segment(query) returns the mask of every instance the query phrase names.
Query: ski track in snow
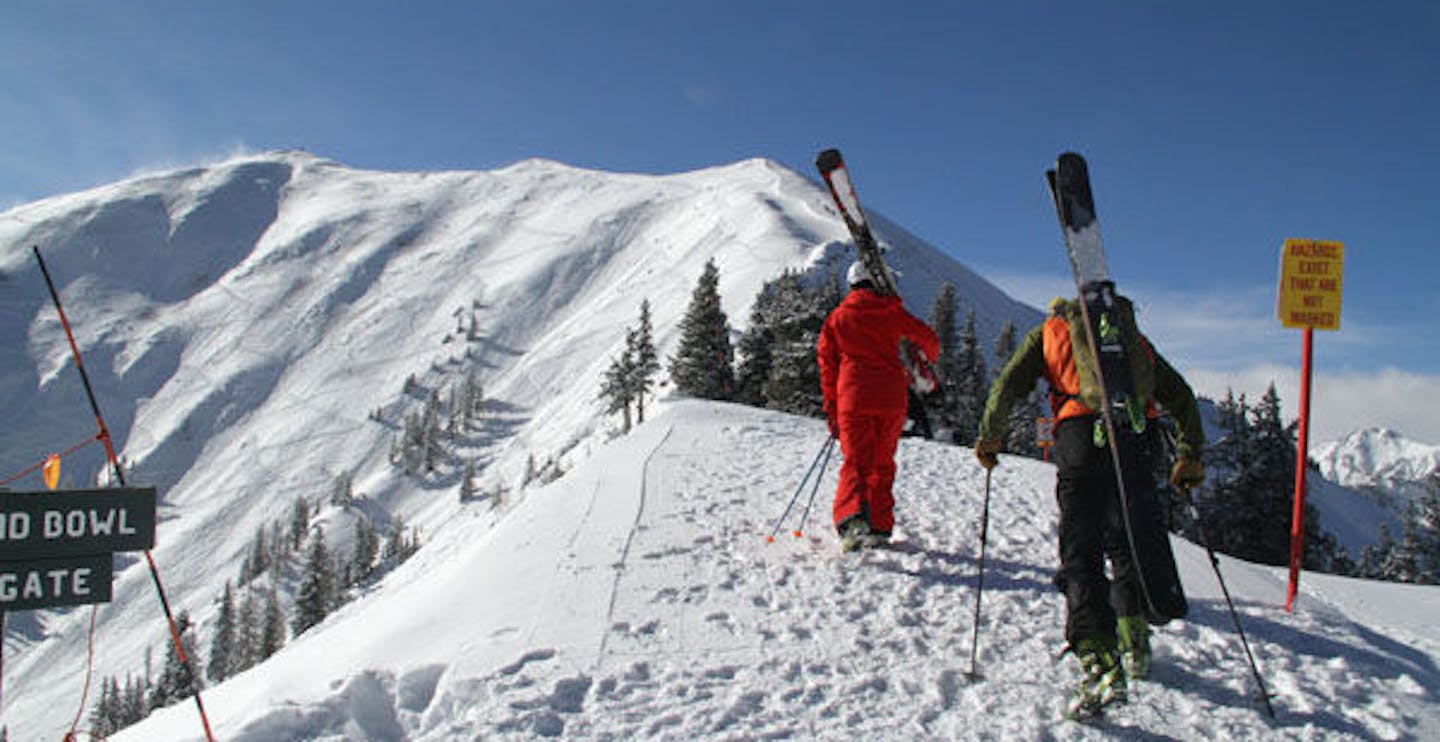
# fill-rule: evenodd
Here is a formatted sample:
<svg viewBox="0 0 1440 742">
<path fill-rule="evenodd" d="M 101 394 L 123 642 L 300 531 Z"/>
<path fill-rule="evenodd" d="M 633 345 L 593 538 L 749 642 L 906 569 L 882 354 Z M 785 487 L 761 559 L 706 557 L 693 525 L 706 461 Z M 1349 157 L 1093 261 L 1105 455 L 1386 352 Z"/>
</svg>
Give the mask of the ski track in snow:
<svg viewBox="0 0 1440 742">
<path fill-rule="evenodd" d="M 1435 643 L 1422 637 L 1394 636 L 1361 625 L 1318 597 L 1305 598 L 1293 616 L 1283 613 L 1283 572 L 1225 559 L 1222 567 L 1274 699 L 1279 718 L 1268 721 L 1203 550 L 1176 540 L 1192 615 L 1158 630 L 1152 677 L 1132 684 L 1132 701 L 1091 724 L 1060 721 L 1063 699 L 1078 677 L 1074 659 L 1052 660 L 1062 646 L 1063 600 L 1050 584 L 1054 546 L 1053 468 L 1007 456 L 994 475 L 978 662 L 981 680 L 968 679 L 983 477 L 968 449 L 907 440 L 901 446 L 897 543 L 890 550 L 841 555 L 828 516 L 839 457 L 831 462 L 800 539 L 791 535 L 803 509 L 805 492 L 774 544 L 765 541 L 824 432 L 815 422 L 727 406 L 680 403 L 533 498 L 569 498 L 551 504 L 576 527 L 560 535 L 565 547 L 520 649 L 491 671 L 458 678 L 458 666 L 428 665 L 415 670 L 367 669 L 336 682 L 329 697 L 273 708 L 242 723 L 234 739 L 817 739 L 865 737 L 889 739 L 1433 739 L 1437 728 Z M 178 735 L 194 733 L 168 711 Z"/>
</svg>

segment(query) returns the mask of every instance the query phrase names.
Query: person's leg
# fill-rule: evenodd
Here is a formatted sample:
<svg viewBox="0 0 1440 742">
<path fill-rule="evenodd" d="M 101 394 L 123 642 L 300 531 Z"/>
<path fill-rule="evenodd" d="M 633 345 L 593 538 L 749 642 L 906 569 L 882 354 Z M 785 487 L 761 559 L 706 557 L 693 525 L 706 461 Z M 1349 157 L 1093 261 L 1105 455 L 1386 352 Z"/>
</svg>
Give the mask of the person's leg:
<svg viewBox="0 0 1440 742">
<path fill-rule="evenodd" d="M 870 479 L 866 494 L 868 514 L 872 531 L 888 537 L 894 526 L 894 501 L 893 487 L 897 471 L 895 456 L 898 445 L 907 417 L 904 411 L 892 414 L 875 416 L 876 443 L 870 465 Z"/>
<path fill-rule="evenodd" d="M 864 516 L 869 476 L 868 460 L 874 444 L 864 417 L 853 413 L 843 412 L 838 415 L 839 440 L 843 457 L 833 508 L 833 520 L 837 528 L 852 518 Z"/>
</svg>

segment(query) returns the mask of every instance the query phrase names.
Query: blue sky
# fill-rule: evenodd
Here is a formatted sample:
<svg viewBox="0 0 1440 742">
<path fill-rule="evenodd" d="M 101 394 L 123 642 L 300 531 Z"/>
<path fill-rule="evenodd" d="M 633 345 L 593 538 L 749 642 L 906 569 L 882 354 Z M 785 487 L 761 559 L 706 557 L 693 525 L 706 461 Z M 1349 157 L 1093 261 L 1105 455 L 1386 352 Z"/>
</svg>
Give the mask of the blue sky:
<svg viewBox="0 0 1440 742">
<path fill-rule="evenodd" d="M 536 155 L 609 171 L 670 173 L 765 156 L 811 175 L 814 152 L 832 145 L 844 150 L 865 202 L 1017 295 L 1038 305 L 1067 286 L 1069 276 L 1042 173 L 1060 151 L 1072 148 L 1088 156 L 1114 277 L 1141 304 L 1148 332 L 1202 392 L 1221 393 L 1228 384 L 1257 396 L 1272 378 L 1292 408 L 1297 397 L 1300 331 L 1282 329 L 1273 315 L 1280 245 L 1287 236 L 1346 242 L 1343 330 L 1316 333 L 1316 436 L 1334 436 L 1361 425 L 1388 425 L 1427 442 L 1440 443 L 1440 347 L 1434 327 L 1440 316 L 1440 240 L 1434 225 L 1440 210 L 1440 2 L 1094 2 L 593 1 L 457 2 L 22 2 L 0 8 L 0 207 L 101 184 L 145 170 L 191 164 L 242 151 L 300 147 L 356 167 L 399 170 L 495 168 Z"/>
</svg>

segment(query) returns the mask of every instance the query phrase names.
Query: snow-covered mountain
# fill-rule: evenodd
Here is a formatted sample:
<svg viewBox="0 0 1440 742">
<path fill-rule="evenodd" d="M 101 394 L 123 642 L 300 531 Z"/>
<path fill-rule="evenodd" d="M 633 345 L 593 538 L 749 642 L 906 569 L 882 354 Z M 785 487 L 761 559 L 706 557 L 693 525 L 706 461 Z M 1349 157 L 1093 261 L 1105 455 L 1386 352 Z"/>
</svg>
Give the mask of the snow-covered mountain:
<svg viewBox="0 0 1440 742">
<path fill-rule="evenodd" d="M 662 357 L 675 349 L 677 324 L 705 260 L 716 260 L 726 311 L 739 328 L 759 287 L 785 269 L 842 271 L 849 259 L 844 229 L 818 184 L 763 159 L 670 177 L 601 173 L 533 159 L 495 172 L 388 173 L 359 171 L 300 152 L 248 157 L 190 170 L 157 174 L 13 209 L 0 216 L 0 387 L 0 477 L 94 437 L 95 424 L 30 247 L 39 246 L 55 279 L 131 483 L 158 486 L 161 522 L 155 556 L 173 605 L 198 620 L 203 644 L 223 585 L 234 578 L 256 532 L 286 515 L 297 498 L 324 504 L 338 477 L 352 478 L 360 510 L 377 518 L 398 516 L 419 529 L 429 565 L 507 522 L 532 459 L 565 471 L 589 461 L 613 430 L 596 399 L 600 378 L 648 298 Z M 11 615 L 6 636 L 5 722 L 17 739 L 51 734 L 74 715 L 85 669 L 88 610 Z M 908 305 L 924 316 L 943 281 L 958 286 L 962 311 L 975 308 L 980 337 L 994 337 L 1007 320 L 1028 327 L 1040 316 L 879 215 L 871 215 L 900 272 Z M 397 432 L 430 393 L 446 394 L 473 370 L 488 399 L 487 425 L 460 440 L 434 474 L 405 477 L 388 460 Z M 163 654 L 165 631 L 149 573 L 128 556 L 117 565 L 114 601 L 97 612 L 96 676 L 140 673 L 147 648 Z M 65 484 L 87 486 L 103 469 L 103 457 L 93 444 L 65 457 Z M 462 506 L 456 495 L 465 462 L 477 463 L 480 500 Z M 347 512 L 328 507 L 319 518 L 342 550 Z M 386 584 L 423 581 L 425 573 L 409 568 Z M 427 650 L 454 657 L 466 647 L 436 645 Z M 438 621 L 464 621 L 440 608 L 432 609 Z M 34 477 L 7 486 L 39 490 Z"/>
<path fill-rule="evenodd" d="M 1433 490 L 1434 486 L 1430 481 L 1440 470 L 1440 447 L 1414 441 L 1395 431 L 1377 428 L 1368 428 L 1350 434 L 1339 440 L 1320 447 L 1312 456 L 1327 479 L 1347 487 L 1392 495 L 1393 505 L 1403 506 L 1405 501 Z"/>
</svg>

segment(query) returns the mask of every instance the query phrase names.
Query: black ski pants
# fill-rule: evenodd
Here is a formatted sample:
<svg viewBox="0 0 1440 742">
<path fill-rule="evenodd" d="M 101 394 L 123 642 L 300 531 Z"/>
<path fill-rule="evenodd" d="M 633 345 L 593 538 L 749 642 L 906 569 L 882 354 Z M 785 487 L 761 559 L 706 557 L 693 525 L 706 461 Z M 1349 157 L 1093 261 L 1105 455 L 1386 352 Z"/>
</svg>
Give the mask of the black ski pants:
<svg viewBox="0 0 1440 742">
<path fill-rule="evenodd" d="M 1095 414 L 1065 419 L 1056 424 L 1053 460 L 1058 469 L 1057 496 L 1059 511 L 1059 569 L 1053 581 L 1066 598 L 1066 638 L 1072 646 L 1084 638 L 1098 638 L 1114 645 L 1117 615 L 1140 615 L 1144 613 L 1143 590 L 1128 541 L 1109 446 L 1095 446 Z M 1126 430 L 1121 431 L 1121 465 L 1129 494 L 1141 487 L 1154 490 L 1151 462 L 1154 425 L 1146 433 L 1138 436 Z M 1104 558 L 1109 557 L 1111 576 L 1107 577 Z"/>
</svg>

